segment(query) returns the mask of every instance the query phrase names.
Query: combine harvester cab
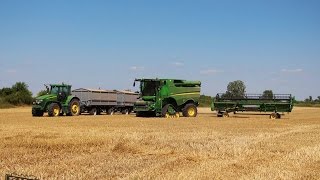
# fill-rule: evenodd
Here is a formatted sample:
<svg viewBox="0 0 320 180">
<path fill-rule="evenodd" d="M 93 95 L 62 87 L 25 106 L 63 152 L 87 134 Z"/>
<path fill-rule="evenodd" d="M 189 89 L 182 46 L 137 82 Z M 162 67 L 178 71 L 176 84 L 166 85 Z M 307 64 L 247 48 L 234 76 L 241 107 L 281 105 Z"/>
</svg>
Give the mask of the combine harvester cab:
<svg viewBox="0 0 320 180">
<path fill-rule="evenodd" d="M 49 116 L 57 116 L 65 114 L 71 116 L 76 116 L 80 114 L 80 102 L 79 98 L 71 94 L 71 85 L 63 84 L 64 83 L 60 84 L 50 84 L 49 86 L 45 85 L 47 89 L 47 93 L 48 94 L 37 97 L 35 101 L 33 102 L 32 111 L 32 115 L 35 116 L 43 116 L 43 114 L 47 111 Z"/>
<path fill-rule="evenodd" d="M 136 112 L 136 116 L 159 116 L 168 118 L 171 117 L 179 117 L 181 113 L 185 117 L 197 117 L 197 107 L 199 104 L 201 81 L 191 81 L 172 79 L 135 79 L 134 86 L 136 82 L 140 82 L 140 99 L 134 103 L 134 111 Z"/>
<path fill-rule="evenodd" d="M 237 112 L 251 111 L 256 112 L 271 112 L 270 117 L 272 119 L 281 119 L 281 113 L 288 112 L 292 112 L 294 99 L 291 94 L 275 94 L 271 97 L 267 97 L 260 94 L 246 94 L 241 97 L 235 97 L 222 93 L 218 93 L 213 100 L 211 106 L 211 111 L 217 111 L 217 117 L 229 117 L 229 113 L 232 112 L 236 113 Z"/>
</svg>

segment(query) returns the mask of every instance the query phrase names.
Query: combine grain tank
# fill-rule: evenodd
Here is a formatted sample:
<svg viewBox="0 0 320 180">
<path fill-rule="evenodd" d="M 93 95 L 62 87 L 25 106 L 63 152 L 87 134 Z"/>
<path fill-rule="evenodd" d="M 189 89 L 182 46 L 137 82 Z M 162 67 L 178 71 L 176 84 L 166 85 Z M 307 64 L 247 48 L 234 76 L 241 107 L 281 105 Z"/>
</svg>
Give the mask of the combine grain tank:
<svg viewBox="0 0 320 180">
<path fill-rule="evenodd" d="M 241 97 L 236 97 L 221 93 L 216 95 L 216 98 L 214 98 L 211 107 L 211 111 L 217 110 L 217 117 L 228 117 L 230 112 L 234 112 L 235 113 L 239 111 L 242 112 L 246 111 L 265 112 L 271 112 L 270 117 L 272 119 L 281 118 L 280 112 L 291 112 L 293 107 L 293 103 L 294 99 L 291 94 L 275 94 L 270 97 L 267 97 L 260 94 L 246 94 Z"/>
<path fill-rule="evenodd" d="M 118 111 L 122 113 L 123 114 L 128 114 L 132 112 L 134 103 L 137 99 L 139 96 L 139 94 L 129 91 L 108 90 L 92 89 L 83 88 L 79 88 L 72 91 L 72 94 L 80 99 L 81 109 L 81 113 L 87 112 L 92 115 L 102 114 L 100 113 L 104 112 L 109 115 L 113 115 L 114 113 Z"/>
</svg>

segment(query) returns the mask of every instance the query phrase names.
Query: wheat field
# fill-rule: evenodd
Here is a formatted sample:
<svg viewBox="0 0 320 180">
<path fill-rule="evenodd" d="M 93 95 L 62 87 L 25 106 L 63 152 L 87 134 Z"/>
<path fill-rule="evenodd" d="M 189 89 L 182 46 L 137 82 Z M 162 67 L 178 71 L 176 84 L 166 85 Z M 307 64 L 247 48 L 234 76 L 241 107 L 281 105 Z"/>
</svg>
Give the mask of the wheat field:
<svg viewBox="0 0 320 180">
<path fill-rule="evenodd" d="M 217 118 L 216 114 L 205 108 L 199 109 L 199 115 L 195 118 L 180 118 L 174 119 L 152 118 L 138 118 L 133 115 L 103 115 L 95 116 L 83 115 L 75 117 L 31 117 L 31 107 L 4 109 L 0 110 L 0 179 L 11 173 L 33 175 L 41 179 L 269 179 L 320 179 L 320 109 L 314 108 L 295 108 L 291 114 L 287 114 L 280 120 L 270 120 L 268 115 L 243 113 L 232 115 L 228 118 Z"/>
</svg>

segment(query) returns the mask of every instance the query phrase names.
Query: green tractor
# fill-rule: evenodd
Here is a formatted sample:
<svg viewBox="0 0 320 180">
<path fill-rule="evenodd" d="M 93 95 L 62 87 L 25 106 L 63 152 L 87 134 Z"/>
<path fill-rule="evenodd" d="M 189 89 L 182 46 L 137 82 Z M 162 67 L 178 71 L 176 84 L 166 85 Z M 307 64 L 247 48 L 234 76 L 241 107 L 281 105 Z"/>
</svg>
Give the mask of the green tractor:
<svg viewBox="0 0 320 180">
<path fill-rule="evenodd" d="M 197 108 L 200 95 L 201 81 L 190 81 L 174 79 L 135 79 L 135 83 L 136 81 L 140 82 L 140 99 L 135 102 L 133 110 L 136 112 L 136 116 L 159 116 L 168 118 L 171 117 L 179 117 L 181 113 L 185 117 L 197 117 Z"/>
<path fill-rule="evenodd" d="M 80 102 L 79 98 L 72 95 L 71 92 L 71 85 L 67 85 L 62 83 L 63 84 L 50 84 L 49 86 L 45 85 L 47 89 L 47 93 L 48 94 L 37 97 L 33 103 L 32 110 L 32 115 L 35 116 L 43 116 L 44 112 L 48 112 L 49 117 L 50 116 L 57 116 L 65 114 L 69 116 L 76 116 L 80 114 Z"/>
</svg>

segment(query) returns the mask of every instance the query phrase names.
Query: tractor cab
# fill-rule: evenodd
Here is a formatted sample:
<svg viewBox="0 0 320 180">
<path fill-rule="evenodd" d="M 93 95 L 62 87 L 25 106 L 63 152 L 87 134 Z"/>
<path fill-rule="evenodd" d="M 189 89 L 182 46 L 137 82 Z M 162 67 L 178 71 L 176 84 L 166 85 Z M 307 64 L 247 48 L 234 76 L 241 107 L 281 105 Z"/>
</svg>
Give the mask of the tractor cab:
<svg viewBox="0 0 320 180">
<path fill-rule="evenodd" d="M 47 89 L 48 94 L 55 95 L 57 96 L 57 100 L 59 101 L 63 101 L 66 100 L 69 95 L 71 95 L 71 85 L 61 84 L 51 84 L 48 86 L 49 85 L 45 85 Z M 49 87 L 50 85 L 50 89 Z"/>
</svg>

